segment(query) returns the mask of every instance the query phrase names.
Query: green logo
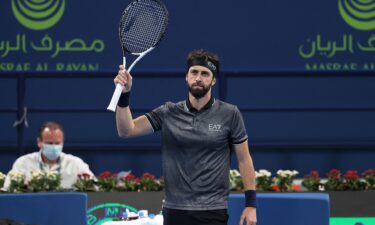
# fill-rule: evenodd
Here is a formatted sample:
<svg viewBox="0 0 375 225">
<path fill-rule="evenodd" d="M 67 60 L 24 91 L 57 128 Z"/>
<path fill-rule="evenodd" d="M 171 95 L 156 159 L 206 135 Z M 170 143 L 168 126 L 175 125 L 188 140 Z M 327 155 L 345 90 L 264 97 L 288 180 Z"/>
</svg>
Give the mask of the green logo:
<svg viewBox="0 0 375 225">
<path fill-rule="evenodd" d="M 367 31 L 375 29 L 375 0 L 338 0 L 338 5 L 339 11 L 344 21 L 352 27 L 359 30 Z"/>
<path fill-rule="evenodd" d="M 64 12 L 65 8 L 65 0 L 12 0 L 11 3 L 13 12 L 17 20 L 24 26 L 30 29 L 35 30 L 44 30 L 49 28 L 55 25 L 61 18 Z"/>
<path fill-rule="evenodd" d="M 331 217 L 330 220 L 329 224 L 332 225 L 371 225 L 375 224 L 375 217 L 357 217 L 359 218 L 351 217 Z"/>
<path fill-rule="evenodd" d="M 88 209 L 87 214 L 87 224 L 90 225 L 100 225 L 108 221 L 112 221 L 120 218 L 122 215 L 127 210 L 137 213 L 138 211 L 137 209 L 129 205 L 118 203 L 103 203 L 105 204 L 100 204 L 92 207 Z"/>
</svg>

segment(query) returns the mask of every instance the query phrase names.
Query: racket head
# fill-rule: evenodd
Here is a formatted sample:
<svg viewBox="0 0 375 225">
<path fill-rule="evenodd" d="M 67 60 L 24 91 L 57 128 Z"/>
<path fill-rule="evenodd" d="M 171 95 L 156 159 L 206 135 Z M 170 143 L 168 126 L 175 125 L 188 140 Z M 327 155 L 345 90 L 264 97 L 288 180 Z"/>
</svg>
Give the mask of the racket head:
<svg viewBox="0 0 375 225">
<path fill-rule="evenodd" d="M 135 54 L 144 52 L 160 43 L 167 29 L 169 16 L 168 10 L 161 0 L 135 0 L 129 4 L 123 12 L 119 24 L 119 38 L 123 49 L 123 53 L 127 52 Z"/>
</svg>

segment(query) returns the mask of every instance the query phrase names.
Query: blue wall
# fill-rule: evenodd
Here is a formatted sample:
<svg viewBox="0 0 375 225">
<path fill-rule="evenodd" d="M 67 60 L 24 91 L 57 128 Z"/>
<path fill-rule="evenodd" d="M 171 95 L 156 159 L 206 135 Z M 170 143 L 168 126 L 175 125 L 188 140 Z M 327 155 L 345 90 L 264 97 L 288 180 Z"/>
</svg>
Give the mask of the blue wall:
<svg viewBox="0 0 375 225">
<path fill-rule="evenodd" d="M 374 146 L 375 134 L 375 104 L 372 100 L 375 95 L 375 77 L 368 73 L 340 73 L 260 72 L 236 72 L 224 71 L 220 76 L 213 92 L 216 97 L 237 105 L 243 114 L 249 136 L 250 146 L 257 170 L 264 168 L 275 172 L 279 169 L 295 169 L 304 174 L 315 168 L 323 174 L 334 167 L 344 170 L 356 169 L 360 172 L 372 167 L 375 156 Z M 31 74 L 24 76 L 20 74 L 13 74 L 1 80 L 0 127 L 1 138 L 0 143 L 0 171 L 7 172 L 18 155 L 36 150 L 36 136 L 39 125 L 46 120 L 57 120 L 65 126 L 66 134 L 65 151 L 79 156 L 89 163 L 96 174 L 108 170 L 115 172 L 132 169 L 137 175 L 147 171 L 161 175 L 160 136 L 156 134 L 132 139 L 120 139 L 117 135 L 114 114 L 105 110 L 113 90 L 112 80 L 114 73 L 80 74 Z M 169 100 L 176 101 L 186 98 L 186 87 L 183 71 L 171 71 L 162 73 L 135 72 L 131 106 L 135 116 L 145 113 Z M 27 118 L 29 127 L 22 130 L 11 127 L 19 112 L 16 105 L 21 100 L 27 108 Z M 24 98 L 17 99 L 17 82 L 20 87 L 24 87 Z M 237 165 L 233 157 L 233 167 Z"/>
</svg>

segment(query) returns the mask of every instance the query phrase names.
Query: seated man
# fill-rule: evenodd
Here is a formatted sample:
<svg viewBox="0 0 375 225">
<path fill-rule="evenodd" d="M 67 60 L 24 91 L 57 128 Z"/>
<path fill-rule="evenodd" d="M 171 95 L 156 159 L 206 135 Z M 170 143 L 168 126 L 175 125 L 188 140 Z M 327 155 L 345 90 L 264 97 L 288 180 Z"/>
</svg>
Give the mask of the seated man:
<svg viewBox="0 0 375 225">
<path fill-rule="evenodd" d="M 78 178 L 78 174 L 86 173 L 94 177 L 94 176 L 89 167 L 83 160 L 73 155 L 62 152 L 64 140 L 64 131 L 62 126 L 55 122 L 44 122 L 40 128 L 37 140 L 37 144 L 40 150 L 37 152 L 27 154 L 18 158 L 14 163 L 10 172 L 17 172 L 24 173 L 26 183 L 30 181 L 31 177 L 31 172 L 46 171 L 58 171 L 61 175 L 61 187 L 65 189 L 72 189 Z M 4 189 L 8 190 L 10 183 L 10 178 L 8 174 L 4 184 Z"/>
</svg>

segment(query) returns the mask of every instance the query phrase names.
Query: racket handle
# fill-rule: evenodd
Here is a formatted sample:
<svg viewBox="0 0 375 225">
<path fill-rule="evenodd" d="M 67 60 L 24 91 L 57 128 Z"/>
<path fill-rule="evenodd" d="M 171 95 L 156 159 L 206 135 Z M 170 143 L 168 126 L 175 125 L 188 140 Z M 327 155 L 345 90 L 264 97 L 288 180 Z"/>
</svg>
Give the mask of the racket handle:
<svg viewBox="0 0 375 225">
<path fill-rule="evenodd" d="M 114 112 L 116 111 L 116 108 L 120 97 L 122 93 L 123 87 L 122 85 L 118 83 L 116 86 L 116 88 L 113 94 L 112 98 L 108 107 L 107 106 L 107 110 Z"/>
</svg>

